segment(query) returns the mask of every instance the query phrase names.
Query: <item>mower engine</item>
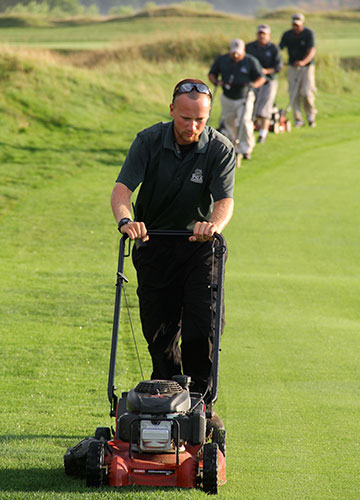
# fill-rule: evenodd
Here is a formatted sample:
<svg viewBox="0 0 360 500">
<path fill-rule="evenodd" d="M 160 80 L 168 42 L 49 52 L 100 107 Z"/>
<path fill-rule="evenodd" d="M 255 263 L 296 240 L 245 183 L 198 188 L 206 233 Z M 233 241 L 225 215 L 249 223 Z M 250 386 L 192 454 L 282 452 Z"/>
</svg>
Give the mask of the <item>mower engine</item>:
<svg viewBox="0 0 360 500">
<path fill-rule="evenodd" d="M 204 441 L 206 430 L 206 417 L 204 403 L 200 400 L 201 395 L 190 394 L 188 387 L 191 379 L 185 376 L 175 376 L 173 380 L 156 380 L 142 381 L 133 389 L 123 394 L 118 404 L 116 420 L 117 426 L 115 435 L 117 439 L 130 444 L 130 452 L 157 453 L 161 452 L 166 453 L 178 451 L 187 443 L 196 445 Z"/>
</svg>

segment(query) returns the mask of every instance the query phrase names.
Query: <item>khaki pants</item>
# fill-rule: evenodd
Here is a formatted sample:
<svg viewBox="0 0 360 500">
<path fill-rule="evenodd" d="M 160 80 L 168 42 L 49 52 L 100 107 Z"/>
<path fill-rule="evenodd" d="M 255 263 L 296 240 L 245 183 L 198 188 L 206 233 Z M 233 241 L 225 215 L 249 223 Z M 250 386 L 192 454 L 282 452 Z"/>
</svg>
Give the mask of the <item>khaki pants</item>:
<svg viewBox="0 0 360 500">
<path fill-rule="evenodd" d="M 292 106 L 294 117 L 296 121 L 303 121 L 301 109 L 301 102 L 302 100 L 307 120 L 314 123 L 317 111 L 315 107 L 315 94 L 316 90 L 315 81 L 315 67 L 313 63 L 308 66 L 298 68 L 291 66 L 288 67 L 288 81 L 289 87 L 290 105 Z"/>
<path fill-rule="evenodd" d="M 254 117 L 257 118 L 257 117 L 271 120 L 274 104 L 275 98 L 277 93 L 278 85 L 278 81 L 275 79 L 267 81 L 268 82 L 255 90 L 255 97 L 256 97 L 254 109 Z"/>
<path fill-rule="evenodd" d="M 235 146 L 235 153 L 250 154 L 255 146 L 254 128 L 252 118 L 255 98 L 254 91 L 249 91 L 247 98 L 237 99 L 236 100 L 230 99 L 223 95 L 221 97 L 222 112 L 221 115 L 221 122 L 223 123 L 224 133 L 232 142 Z M 239 138 L 239 142 L 235 141 Z"/>
</svg>

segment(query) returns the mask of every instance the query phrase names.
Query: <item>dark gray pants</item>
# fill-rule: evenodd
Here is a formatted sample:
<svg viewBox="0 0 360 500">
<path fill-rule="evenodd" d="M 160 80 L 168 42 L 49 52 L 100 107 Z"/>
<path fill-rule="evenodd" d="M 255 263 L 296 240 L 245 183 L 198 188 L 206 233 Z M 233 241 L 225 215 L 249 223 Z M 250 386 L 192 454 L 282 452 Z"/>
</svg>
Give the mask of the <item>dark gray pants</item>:
<svg viewBox="0 0 360 500">
<path fill-rule="evenodd" d="M 190 376 L 193 382 L 191 391 L 204 393 L 208 384 L 212 363 L 213 328 L 215 316 L 216 293 L 209 288 L 212 272 L 216 282 L 218 259 L 213 257 L 212 243 L 189 243 L 187 237 L 179 236 L 164 237 L 160 236 L 151 236 L 146 246 L 134 247 L 133 254 L 134 265 L 137 271 L 141 321 L 144 335 L 147 342 L 153 365 L 152 379 L 170 379 L 173 375 L 183 373 Z M 220 313 L 224 316 L 224 304 Z"/>
</svg>

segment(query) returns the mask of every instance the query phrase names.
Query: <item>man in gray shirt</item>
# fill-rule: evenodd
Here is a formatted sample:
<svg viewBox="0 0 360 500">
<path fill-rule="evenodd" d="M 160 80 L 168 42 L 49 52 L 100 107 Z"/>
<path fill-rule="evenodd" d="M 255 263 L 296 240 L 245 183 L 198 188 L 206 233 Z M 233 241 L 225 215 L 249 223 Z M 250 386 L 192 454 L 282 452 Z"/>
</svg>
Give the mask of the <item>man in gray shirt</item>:
<svg viewBox="0 0 360 500">
<path fill-rule="evenodd" d="M 223 92 L 221 99 L 222 110 L 220 131 L 226 135 L 234 143 L 237 156 L 237 164 L 239 167 L 241 158 L 250 160 L 252 151 L 255 145 L 254 129 L 253 124 L 253 109 L 255 97 L 253 89 L 262 86 L 266 81 L 259 62 L 253 56 L 245 54 L 245 43 L 240 39 L 233 39 L 230 44 L 229 52 L 218 56 L 214 61 L 211 67 L 208 75 L 211 82 L 215 85 L 221 86 Z"/>
<path fill-rule="evenodd" d="M 153 364 L 152 379 L 170 379 L 174 375 L 183 373 L 192 377 L 192 391 L 204 393 L 208 384 L 212 363 L 212 327 L 211 314 L 215 303 L 209 292 L 212 261 L 212 242 L 214 233 L 221 233 L 232 216 L 235 161 L 234 149 L 226 137 L 206 125 L 211 107 L 211 91 L 201 80 L 185 79 L 175 86 L 169 112 L 174 121 L 166 123 L 159 123 L 139 133 L 131 146 L 112 193 L 111 202 L 114 215 L 120 232 L 138 241 L 133 250 L 133 261 L 137 272 L 141 322 Z M 149 236 L 147 230 L 191 230 L 191 236 Z M 131 195 L 140 184 L 135 207 L 135 221 L 131 215 Z M 181 350 L 178 344 L 181 337 Z"/>
<path fill-rule="evenodd" d="M 258 143 L 264 143 L 266 139 L 269 127 L 278 86 L 278 82 L 276 77 L 278 72 L 280 72 L 283 66 L 279 47 L 270 41 L 271 35 L 271 29 L 267 24 L 263 24 L 257 27 L 257 40 L 246 44 L 246 53 L 256 57 L 261 64 L 262 70 L 266 77 L 266 83 L 254 91 L 255 95 L 254 117 L 259 125 L 259 130 Z"/>
<path fill-rule="evenodd" d="M 292 28 L 283 34 L 280 43 L 280 49 L 287 48 L 289 57 L 288 66 L 288 77 L 290 101 L 293 111 L 296 127 L 301 127 L 305 125 L 301 110 L 301 104 L 303 104 L 309 126 L 313 127 L 317 126 L 315 120 L 317 112 L 315 105 L 315 93 L 316 89 L 315 80 L 315 69 L 314 58 L 316 53 L 314 32 L 305 26 L 305 17 L 302 13 L 297 13 L 292 16 Z"/>
</svg>

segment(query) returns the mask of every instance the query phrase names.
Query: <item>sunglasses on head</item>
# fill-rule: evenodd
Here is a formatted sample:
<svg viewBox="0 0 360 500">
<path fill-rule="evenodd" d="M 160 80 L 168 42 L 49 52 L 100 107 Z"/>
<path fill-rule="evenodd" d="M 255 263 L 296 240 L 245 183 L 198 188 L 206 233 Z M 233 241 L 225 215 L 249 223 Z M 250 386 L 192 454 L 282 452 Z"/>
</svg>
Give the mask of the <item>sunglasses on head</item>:
<svg viewBox="0 0 360 500">
<path fill-rule="evenodd" d="M 209 95 L 210 98 L 212 98 L 212 95 L 210 90 L 205 84 L 201 83 L 194 83 L 188 82 L 190 83 L 184 83 L 176 87 L 173 94 L 173 99 L 177 95 L 184 93 L 190 93 L 194 88 L 197 92 L 202 93 Z"/>
</svg>

